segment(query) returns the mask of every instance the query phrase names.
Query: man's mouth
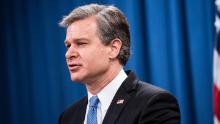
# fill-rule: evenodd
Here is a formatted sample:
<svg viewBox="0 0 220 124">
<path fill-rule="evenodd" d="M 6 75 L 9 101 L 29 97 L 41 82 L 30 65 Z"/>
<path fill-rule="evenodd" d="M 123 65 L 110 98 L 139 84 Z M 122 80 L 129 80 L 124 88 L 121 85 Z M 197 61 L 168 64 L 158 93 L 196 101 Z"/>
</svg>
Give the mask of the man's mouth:
<svg viewBox="0 0 220 124">
<path fill-rule="evenodd" d="M 68 64 L 69 70 L 72 72 L 78 71 L 82 65 L 80 64 Z"/>
</svg>

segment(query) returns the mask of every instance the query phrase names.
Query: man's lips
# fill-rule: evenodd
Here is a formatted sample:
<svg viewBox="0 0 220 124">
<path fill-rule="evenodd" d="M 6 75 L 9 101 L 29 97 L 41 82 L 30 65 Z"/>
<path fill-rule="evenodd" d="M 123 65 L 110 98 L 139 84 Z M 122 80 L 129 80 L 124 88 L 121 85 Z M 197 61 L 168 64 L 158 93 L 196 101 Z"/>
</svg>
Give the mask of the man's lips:
<svg viewBox="0 0 220 124">
<path fill-rule="evenodd" d="M 68 67 L 70 71 L 75 71 L 79 70 L 82 65 L 80 64 L 68 64 Z"/>
</svg>

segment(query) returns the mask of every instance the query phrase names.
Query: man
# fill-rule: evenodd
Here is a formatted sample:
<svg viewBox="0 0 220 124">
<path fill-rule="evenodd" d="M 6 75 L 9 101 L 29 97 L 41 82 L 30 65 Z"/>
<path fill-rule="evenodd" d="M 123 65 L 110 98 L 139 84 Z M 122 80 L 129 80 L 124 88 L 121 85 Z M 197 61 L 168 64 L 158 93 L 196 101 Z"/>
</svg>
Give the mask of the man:
<svg viewBox="0 0 220 124">
<path fill-rule="evenodd" d="M 64 17 L 60 24 L 62 26 L 67 28 L 65 43 L 67 50 L 65 55 L 72 82 L 73 81 L 82 82 L 86 87 L 89 96 L 83 98 L 65 110 L 60 117 L 59 124 L 180 124 L 180 113 L 177 101 L 169 92 L 141 81 L 136 78 L 135 74 L 131 71 L 124 72 L 123 67 L 127 62 L 130 54 L 130 33 L 128 24 L 126 19 L 120 10 L 113 6 L 109 6 L 94 4 L 81 6 L 73 10 L 69 15 Z"/>
</svg>

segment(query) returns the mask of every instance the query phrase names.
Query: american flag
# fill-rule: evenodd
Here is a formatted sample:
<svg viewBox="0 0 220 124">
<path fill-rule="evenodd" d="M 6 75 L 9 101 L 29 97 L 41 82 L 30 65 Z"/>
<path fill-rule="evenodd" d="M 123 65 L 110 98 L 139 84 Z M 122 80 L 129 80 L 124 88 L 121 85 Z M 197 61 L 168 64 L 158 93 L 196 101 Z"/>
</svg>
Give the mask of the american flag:
<svg viewBox="0 0 220 124">
<path fill-rule="evenodd" d="M 213 66 L 214 65 L 213 69 L 214 73 L 213 71 L 214 77 L 213 96 L 214 96 L 213 100 L 214 104 L 214 124 L 220 124 L 220 0 L 217 0 L 215 1 L 216 9 L 215 26 L 216 30 L 216 36 L 214 52 L 214 62 Z"/>
</svg>

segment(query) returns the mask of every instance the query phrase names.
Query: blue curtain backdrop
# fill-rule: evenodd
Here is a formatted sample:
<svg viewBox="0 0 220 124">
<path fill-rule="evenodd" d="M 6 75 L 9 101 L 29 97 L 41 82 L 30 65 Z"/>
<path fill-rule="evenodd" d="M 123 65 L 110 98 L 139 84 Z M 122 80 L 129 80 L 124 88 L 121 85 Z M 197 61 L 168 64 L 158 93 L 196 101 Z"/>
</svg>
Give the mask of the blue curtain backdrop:
<svg viewBox="0 0 220 124">
<path fill-rule="evenodd" d="M 107 4 L 112 4 L 120 8 L 126 15 L 130 24 L 132 37 L 132 54 L 128 64 L 124 68 L 134 70 L 140 78 L 145 81 L 164 88 L 172 92 L 177 98 L 180 103 L 182 124 L 213 124 L 212 97 L 212 54 L 215 28 L 214 27 L 214 0 L 122 0 L 41 0 L 0 0 L 0 60 L 0 124 L 56 124 L 60 113 L 69 105 L 85 95 L 86 91 L 83 85 L 77 84 L 71 82 L 64 58 L 65 48 L 63 43 L 65 36 L 65 29 L 59 28 L 58 23 L 62 17 L 70 12 L 74 7 L 93 2 Z"/>
</svg>

